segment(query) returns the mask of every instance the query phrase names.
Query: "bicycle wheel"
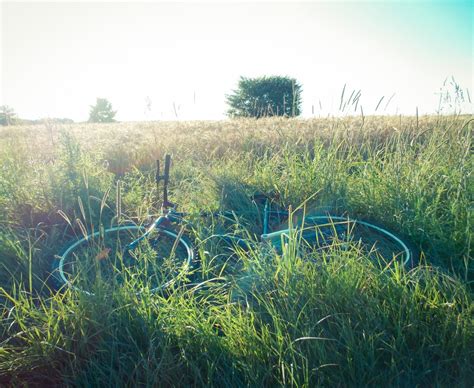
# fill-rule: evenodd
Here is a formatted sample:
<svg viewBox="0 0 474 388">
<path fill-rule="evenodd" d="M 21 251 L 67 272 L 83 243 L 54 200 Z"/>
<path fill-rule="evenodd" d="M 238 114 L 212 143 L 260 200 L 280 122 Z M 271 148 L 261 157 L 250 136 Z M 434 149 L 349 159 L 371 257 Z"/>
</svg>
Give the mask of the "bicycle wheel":
<svg viewBox="0 0 474 388">
<path fill-rule="evenodd" d="M 154 292 L 165 288 L 172 284 L 183 272 L 189 269 L 194 259 L 194 252 L 191 244 L 186 238 L 175 231 L 163 228 L 157 228 L 144 238 L 140 239 L 132 249 L 128 246 L 145 234 L 146 228 L 137 226 L 121 226 L 100 231 L 87 236 L 75 242 L 66 249 L 57 262 L 56 276 L 61 284 L 89 294 L 98 286 L 107 287 L 121 285 L 127 282 L 139 290 L 148 287 Z"/>
<path fill-rule="evenodd" d="M 412 255 L 410 249 L 399 237 L 383 228 L 364 221 L 335 216 L 312 216 L 304 218 L 304 223 L 301 228 L 296 230 L 295 236 L 300 239 L 301 244 L 314 250 L 343 249 L 341 250 L 358 249 L 362 253 L 373 261 L 379 263 L 382 267 L 387 267 L 397 262 L 405 266 L 412 266 Z M 289 234 L 289 230 L 285 230 L 262 236 L 265 240 L 270 240 L 273 245 L 278 247 L 283 243 Z"/>
</svg>

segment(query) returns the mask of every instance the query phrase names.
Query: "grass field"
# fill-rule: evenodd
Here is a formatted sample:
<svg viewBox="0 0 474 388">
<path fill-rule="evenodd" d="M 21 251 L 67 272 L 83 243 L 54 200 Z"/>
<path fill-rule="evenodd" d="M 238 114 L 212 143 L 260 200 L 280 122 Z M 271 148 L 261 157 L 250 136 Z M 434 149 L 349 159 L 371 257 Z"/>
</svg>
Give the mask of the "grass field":
<svg viewBox="0 0 474 388">
<path fill-rule="evenodd" d="M 217 122 L 153 122 L 0 128 L 0 385 L 145 386 L 317 386 L 472 386 L 474 381 L 473 228 L 473 118 L 466 116 L 445 116 L 393 117 L 240 120 Z M 255 192 L 278 193 L 280 205 L 297 207 L 306 201 L 306 211 L 315 214 L 325 212 L 365 219 L 388 228 L 407 241 L 418 259 L 414 268 L 393 267 L 383 270 L 355 250 L 342 251 L 334 247 L 322 252 L 318 260 L 306 260 L 294 238 L 282 255 L 263 249 L 237 253 L 240 265 L 230 268 L 203 248 L 200 252 L 200 266 L 194 271 L 203 284 L 188 288 L 185 278 L 164 293 L 135 292 L 136 282 L 127 282 L 112 292 L 98 288 L 93 296 L 68 290 L 57 292 L 50 275 L 55 256 L 76 237 L 102 224 L 109 226 L 128 219 L 140 223 L 158 212 L 154 176 L 155 161 L 167 153 L 174 155 L 170 198 L 192 214 L 201 210 L 246 209 L 246 199 Z M 198 242 L 205 238 L 206 226 L 198 227 L 187 232 Z"/>
</svg>

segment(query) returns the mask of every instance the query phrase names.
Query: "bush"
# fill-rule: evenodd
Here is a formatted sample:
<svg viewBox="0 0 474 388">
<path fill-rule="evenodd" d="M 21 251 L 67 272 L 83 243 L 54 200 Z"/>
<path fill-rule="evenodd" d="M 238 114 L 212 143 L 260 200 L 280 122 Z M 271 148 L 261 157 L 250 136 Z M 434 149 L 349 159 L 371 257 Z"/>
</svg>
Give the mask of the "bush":
<svg viewBox="0 0 474 388">
<path fill-rule="evenodd" d="M 106 99 L 101 98 L 97 98 L 96 105 L 92 106 L 90 111 L 89 122 L 101 123 L 106 122 L 115 122 L 114 118 L 116 113 L 117 112 L 112 110 L 112 106 L 110 102 Z"/>
<path fill-rule="evenodd" d="M 13 108 L 10 107 L 6 105 L 2 105 L 1 107 L 0 105 L 0 125 L 5 126 L 12 125 L 16 123 L 16 115 L 13 109 Z"/>
<path fill-rule="evenodd" d="M 298 116 L 301 111 L 301 85 L 293 78 L 277 76 L 265 77 L 257 78 L 249 78 L 241 77 L 237 89 L 233 91 L 233 94 L 226 96 L 229 106 L 228 115 L 232 117 L 253 117 L 258 118 L 272 116 L 282 116 L 291 117 Z"/>
</svg>

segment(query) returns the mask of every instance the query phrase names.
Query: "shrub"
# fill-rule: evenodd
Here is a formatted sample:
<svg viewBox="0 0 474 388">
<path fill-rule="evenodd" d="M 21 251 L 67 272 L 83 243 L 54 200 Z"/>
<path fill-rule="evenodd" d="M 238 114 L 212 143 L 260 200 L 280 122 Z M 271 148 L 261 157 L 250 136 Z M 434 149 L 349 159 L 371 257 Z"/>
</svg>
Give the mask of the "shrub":
<svg viewBox="0 0 474 388">
<path fill-rule="evenodd" d="M 103 123 L 104 122 L 115 122 L 114 118 L 116 113 L 117 112 L 112 110 L 112 106 L 110 102 L 106 99 L 101 98 L 97 98 L 96 105 L 91 106 L 89 118 L 89 122 Z"/>
<path fill-rule="evenodd" d="M 257 78 L 249 78 L 241 77 L 238 84 L 238 88 L 230 95 L 226 96 L 229 106 L 228 115 L 232 117 L 253 117 L 258 118 L 272 116 L 282 116 L 291 117 L 298 116 L 301 111 L 301 85 L 293 78 L 277 76 L 265 77 Z"/>
<path fill-rule="evenodd" d="M 13 109 L 13 108 L 10 107 L 6 105 L 2 105 L 1 107 L 0 105 L 0 125 L 5 126 L 15 124 L 16 120 L 16 115 Z"/>
</svg>

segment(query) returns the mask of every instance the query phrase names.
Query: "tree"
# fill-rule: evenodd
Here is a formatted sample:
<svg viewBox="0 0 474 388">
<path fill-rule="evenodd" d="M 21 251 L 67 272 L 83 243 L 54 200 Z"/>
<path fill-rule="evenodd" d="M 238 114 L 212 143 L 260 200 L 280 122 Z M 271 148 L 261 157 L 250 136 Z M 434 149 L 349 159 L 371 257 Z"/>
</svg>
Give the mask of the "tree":
<svg viewBox="0 0 474 388">
<path fill-rule="evenodd" d="M 101 123 L 106 122 L 115 122 L 114 118 L 116 113 L 117 112 L 112 110 L 112 106 L 110 102 L 106 99 L 101 98 L 97 98 L 95 105 L 91 106 L 89 118 L 89 122 Z"/>
<path fill-rule="evenodd" d="M 267 76 L 256 78 L 249 78 L 241 77 L 238 84 L 238 88 L 230 95 L 225 96 L 230 107 L 227 114 L 232 117 L 253 117 L 282 116 L 291 117 L 298 116 L 301 112 L 301 85 L 293 78 L 277 76 Z"/>
<path fill-rule="evenodd" d="M 13 108 L 10 107 L 6 105 L 2 105 L 1 107 L 0 105 L 0 125 L 5 126 L 11 125 L 15 123 L 17 118 Z"/>
</svg>

